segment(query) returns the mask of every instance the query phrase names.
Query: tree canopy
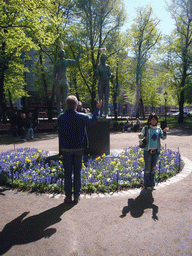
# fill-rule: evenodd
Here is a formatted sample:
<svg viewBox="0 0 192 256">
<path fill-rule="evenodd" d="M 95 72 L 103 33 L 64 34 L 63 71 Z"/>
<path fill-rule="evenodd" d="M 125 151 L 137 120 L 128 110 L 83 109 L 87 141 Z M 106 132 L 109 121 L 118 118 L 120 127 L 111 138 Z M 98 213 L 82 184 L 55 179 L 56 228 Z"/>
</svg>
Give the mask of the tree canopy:
<svg viewBox="0 0 192 256">
<path fill-rule="evenodd" d="M 130 29 L 125 32 L 120 31 L 127 18 L 122 0 L 53 0 L 42 0 L 38 1 L 32 0 L 3 0 L 0 6 L 0 83 L 0 107 L 3 111 L 3 120 L 5 121 L 6 100 L 12 101 L 27 95 L 26 86 L 26 75 L 29 71 L 25 64 L 28 61 L 32 60 L 32 70 L 35 77 L 35 83 L 36 91 L 41 95 L 48 105 L 52 106 L 54 99 L 54 88 L 53 67 L 58 58 L 61 41 L 64 43 L 64 47 L 67 58 L 76 59 L 78 53 L 82 47 L 84 51 L 78 64 L 68 69 L 67 73 L 71 93 L 76 94 L 78 99 L 91 103 L 93 111 L 97 97 L 97 78 L 95 72 L 99 63 L 101 54 L 105 51 L 107 58 L 107 62 L 111 67 L 114 78 L 111 84 L 111 102 L 128 101 L 135 105 L 135 112 L 141 114 L 144 103 L 155 107 L 163 103 L 163 92 L 168 90 L 169 104 L 179 104 L 180 112 L 180 122 L 183 122 L 183 107 L 185 103 L 192 103 L 191 87 L 192 57 L 192 8 L 191 1 L 183 0 L 172 0 L 168 8 L 175 22 L 175 29 L 171 35 L 163 38 L 158 29 L 159 19 L 155 17 L 151 6 L 140 7 Z M 51 87 L 52 95 L 48 94 Z"/>
</svg>

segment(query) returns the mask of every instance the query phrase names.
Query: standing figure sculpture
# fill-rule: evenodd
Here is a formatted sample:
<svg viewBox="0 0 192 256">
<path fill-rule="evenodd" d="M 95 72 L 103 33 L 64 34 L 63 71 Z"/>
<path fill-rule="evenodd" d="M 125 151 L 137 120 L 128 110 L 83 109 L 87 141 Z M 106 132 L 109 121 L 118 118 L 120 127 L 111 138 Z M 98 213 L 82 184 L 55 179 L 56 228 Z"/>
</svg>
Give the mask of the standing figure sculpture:
<svg viewBox="0 0 192 256">
<path fill-rule="evenodd" d="M 106 63 L 107 58 L 106 54 L 102 54 L 100 58 L 100 66 L 99 64 L 96 71 L 96 75 L 98 79 L 99 77 L 98 88 L 99 101 L 102 100 L 104 104 L 102 108 L 100 110 L 100 114 L 102 117 L 103 113 L 103 109 L 106 117 L 108 116 L 108 109 L 109 95 L 110 89 L 109 80 L 113 78 L 113 76 L 111 76 L 111 70 L 109 65 L 107 64 Z M 103 97 L 105 97 L 105 100 L 103 100 Z"/>
<path fill-rule="evenodd" d="M 83 51 L 82 50 L 80 51 L 76 60 L 69 59 L 65 59 L 65 52 L 62 48 L 59 53 L 59 60 L 55 63 L 54 70 L 55 87 L 56 97 L 56 103 L 58 114 L 59 115 L 61 111 L 61 109 L 62 107 L 64 112 L 66 109 L 65 102 L 68 95 L 68 90 L 69 90 L 67 78 L 67 68 L 69 64 L 73 64 L 78 62 L 80 57 L 80 55 Z"/>
</svg>

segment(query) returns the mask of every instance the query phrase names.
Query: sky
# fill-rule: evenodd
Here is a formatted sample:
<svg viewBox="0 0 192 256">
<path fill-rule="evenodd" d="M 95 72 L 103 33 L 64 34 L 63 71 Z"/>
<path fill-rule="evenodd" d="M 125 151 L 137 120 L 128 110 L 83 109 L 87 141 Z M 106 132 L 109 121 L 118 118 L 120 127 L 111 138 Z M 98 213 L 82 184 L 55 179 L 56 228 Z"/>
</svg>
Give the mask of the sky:
<svg viewBox="0 0 192 256">
<path fill-rule="evenodd" d="M 133 19 L 136 18 L 137 14 L 135 8 L 141 7 L 141 6 L 145 7 L 150 4 L 153 10 L 154 15 L 161 20 L 158 26 L 161 31 L 163 35 L 169 35 L 174 28 L 174 21 L 171 17 L 170 13 L 166 10 L 166 4 L 164 0 L 123 0 L 123 1 L 125 5 L 125 9 L 128 17 L 128 21 L 125 27 L 125 29 L 130 27 L 129 26 L 133 23 Z M 167 0 L 168 3 L 170 3 L 170 0 Z"/>
</svg>

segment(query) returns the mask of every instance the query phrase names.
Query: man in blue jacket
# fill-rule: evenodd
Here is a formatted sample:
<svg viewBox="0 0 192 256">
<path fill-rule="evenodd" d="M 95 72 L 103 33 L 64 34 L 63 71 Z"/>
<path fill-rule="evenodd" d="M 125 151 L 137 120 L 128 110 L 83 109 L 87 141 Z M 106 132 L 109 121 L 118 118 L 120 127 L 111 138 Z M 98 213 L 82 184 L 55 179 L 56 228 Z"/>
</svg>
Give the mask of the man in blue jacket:
<svg viewBox="0 0 192 256">
<path fill-rule="evenodd" d="M 63 113 L 59 115 L 58 119 L 59 133 L 60 137 L 59 140 L 61 153 L 63 157 L 62 159 L 65 171 L 65 180 L 64 178 L 65 183 L 64 188 L 66 197 L 65 200 L 66 203 L 72 203 L 72 171 L 74 174 L 74 203 L 78 203 L 81 189 L 81 177 L 82 159 L 84 151 L 84 148 L 88 147 L 88 139 L 86 129 L 87 126 L 96 123 L 98 119 L 100 113 L 100 109 L 102 105 L 102 99 L 98 104 L 97 102 L 96 108 L 92 116 L 81 113 L 76 111 L 78 103 L 77 97 L 71 95 L 66 98 L 66 104 L 67 110 Z"/>
</svg>

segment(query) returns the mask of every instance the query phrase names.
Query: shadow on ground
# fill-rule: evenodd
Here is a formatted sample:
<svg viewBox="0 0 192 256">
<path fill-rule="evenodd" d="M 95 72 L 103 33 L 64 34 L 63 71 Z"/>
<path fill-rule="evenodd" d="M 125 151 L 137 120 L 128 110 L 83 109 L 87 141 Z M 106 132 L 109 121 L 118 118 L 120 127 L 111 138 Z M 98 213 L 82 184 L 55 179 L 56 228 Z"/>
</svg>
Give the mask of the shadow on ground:
<svg viewBox="0 0 192 256">
<path fill-rule="evenodd" d="M 4 145 L 15 144 L 19 144 L 23 142 L 24 143 L 21 139 L 21 137 L 19 136 L 14 136 L 10 133 L 3 133 L 5 134 L 0 134 L 0 144 L 6 144 Z M 38 141 L 49 140 L 53 139 L 58 138 L 58 133 L 57 131 L 53 131 L 51 132 L 45 132 L 39 133 L 39 132 L 34 134 L 34 138 L 35 139 L 27 141 L 30 143 L 31 142 Z"/>
<path fill-rule="evenodd" d="M 152 193 L 153 192 L 146 189 L 143 189 L 140 194 L 136 199 L 128 199 L 128 206 L 125 206 L 122 211 L 122 215 L 119 217 L 123 218 L 129 213 L 130 213 L 132 217 L 137 218 L 141 217 L 146 209 L 152 209 L 152 219 L 156 220 L 154 221 L 158 220 L 157 214 L 158 212 L 158 206 L 157 206 L 153 204 L 154 200 Z"/>
<path fill-rule="evenodd" d="M 170 135 L 179 136 L 191 136 L 192 134 L 192 129 L 191 125 L 186 126 L 188 125 L 184 126 L 186 127 L 178 127 L 180 126 L 173 128 L 170 129 L 168 134 Z"/>
<path fill-rule="evenodd" d="M 17 245 L 30 243 L 39 240 L 43 238 L 48 238 L 57 232 L 55 228 L 49 228 L 50 226 L 55 224 L 61 221 L 61 215 L 72 208 L 75 204 L 68 204 L 62 203 L 56 207 L 52 208 L 37 215 L 25 218 L 29 214 L 29 210 L 23 213 L 15 219 L 5 225 L 5 226 L 0 234 L 0 255 L 4 254 L 9 250 L 10 250 L 12 246 Z"/>
<path fill-rule="evenodd" d="M 179 125 L 175 127 L 170 129 L 168 133 L 168 135 L 181 136 L 191 136 L 192 134 L 192 125 L 179 126 Z M 15 137 L 10 133 L 0 133 L 0 144 L 4 145 L 15 144 L 19 144 L 23 142 L 24 143 L 21 139 L 21 137 L 19 136 Z M 30 140 L 27 142 L 31 143 L 30 142 L 38 141 L 49 140 L 53 139 L 58 138 L 58 132 L 56 131 L 50 131 L 48 132 L 41 132 L 43 133 L 38 132 L 34 134 L 35 139 L 34 140 Z M 111 133 L 116 134 L 121 134 L 122 132 L 115 131 L 111 131 Z"/>
</svg>

